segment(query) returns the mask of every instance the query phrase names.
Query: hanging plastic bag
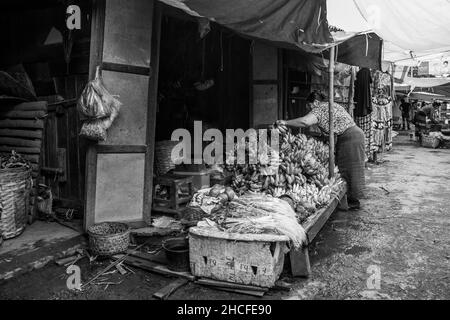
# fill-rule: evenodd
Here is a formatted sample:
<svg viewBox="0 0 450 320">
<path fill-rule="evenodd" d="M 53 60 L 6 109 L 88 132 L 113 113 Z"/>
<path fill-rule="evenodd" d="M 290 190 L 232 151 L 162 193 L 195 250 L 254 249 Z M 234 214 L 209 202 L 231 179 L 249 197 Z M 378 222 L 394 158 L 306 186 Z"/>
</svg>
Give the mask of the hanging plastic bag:
<svg viewBox="0 0 450 320">
<path fill-rule="evenodd" d="M 113 108 L 110 116 L 105 118 L 91 120 L 87 120 L 84 122 L 80 131 L 80 136 L 84 137 L 91 140 L 98 141 L 106 141 L 107 135 L 107 130 L 112 124 L 114 120 L 118 115 L 118 111 Z"/>
<path fill-rule="evenodd" d="M 78 101 L 77 108 L 81 118 L 84 119 L 99 119 L 109 117 L 114 110 L 118 112 L 121 106 L 121 102 L 108 92 L 108 90 L 104 86 L 100 74 L 99 66 L 96 70 L 95 78 L 86 85 Z"/>
</svg>

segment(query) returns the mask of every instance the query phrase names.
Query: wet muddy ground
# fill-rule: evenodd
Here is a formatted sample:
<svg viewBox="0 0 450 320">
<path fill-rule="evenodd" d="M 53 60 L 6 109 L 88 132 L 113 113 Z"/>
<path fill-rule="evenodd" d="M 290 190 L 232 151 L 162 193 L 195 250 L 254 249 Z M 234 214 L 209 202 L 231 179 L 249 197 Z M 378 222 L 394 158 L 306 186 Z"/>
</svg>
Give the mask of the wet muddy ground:
<svg viewBox="0 0 450 320">
<path fill-rule="evenodd" d="M 384 155 L 381 164 L 368 166 L 367 175 L 367 193 L 360 211 L 338 211 L 333 214 L 310 248 L 312 275 L 307 279 L 285 279 L 295 284 L 290 292 L 270 292 L 263 299 L 450 299 L 450 149 L 429 149 L 418 147 L 404 136 L 398 136 L 394 141 L 394 150 Z M 173 279 L 137 270 L 125 276 L 114 274 L 110 276 L 108 281 L 122 283 L 108 286 L 91 286 L 80 294 L 67 291 L 65 268 L 51 264 L 46 267 L 4 282 L 0 286 L 0 299 L 151 299 L 154 292 L 170 283 Z M 169 299 L 256 299 L 248 296 L 217 291 L 190 283 L 174 293 Z M 85 258 L 80 264 L 83 279 L 88 279 L 107 264 L 89 264 Z"/>
</svg>

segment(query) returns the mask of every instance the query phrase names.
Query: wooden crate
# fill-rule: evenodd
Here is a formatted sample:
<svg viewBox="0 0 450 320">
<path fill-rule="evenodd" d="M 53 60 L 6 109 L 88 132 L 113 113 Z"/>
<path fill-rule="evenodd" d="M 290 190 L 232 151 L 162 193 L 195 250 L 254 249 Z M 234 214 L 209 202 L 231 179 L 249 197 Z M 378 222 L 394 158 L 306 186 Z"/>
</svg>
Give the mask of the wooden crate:
<svg viewBox="0 0 450 320">
<path fill-rule="evenodd" d="M 229 233 L 212 230 L 208 228 L 195 227 L 190 229 L 189 234 L 189 241 L 190 261 L 191 271 L 194 276 L 210 278 L 218 280 L 242 284 L 264 287 L 273 287 L 276 281 L 279 277 L 283 269 L 284 259 L 285 254 L 288 250 L 287 243 L 289 239 L 285 236 L 258 234 L 243 234 Z"/>
</svg>

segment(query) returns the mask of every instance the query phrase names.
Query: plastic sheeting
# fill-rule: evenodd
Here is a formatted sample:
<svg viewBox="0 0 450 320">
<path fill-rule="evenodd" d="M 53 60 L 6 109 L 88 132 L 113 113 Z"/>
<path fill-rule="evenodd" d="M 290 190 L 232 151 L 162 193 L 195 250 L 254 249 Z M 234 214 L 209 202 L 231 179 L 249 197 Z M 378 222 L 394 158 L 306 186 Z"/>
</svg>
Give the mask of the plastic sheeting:
<svg viewBox="0 0 450 320">
<path fill-rule="evenodd" d="M 301 60 L 304 56 L 300 51 L 319 54 L 323 52 L 323 57 L 328 58 L 329 53 L 325 50 L 339 44 L 337 51 L 337 61 L 351 65 L 376 69 L 381 69 L 381 51 L 382 43 L 380 38 L 375 34 L 361 34 L 357 32 L 349 32 L 338 30 L 328 30 L 326 0 L 311 1 L 307 0 L 181 0 L 158 0 L 168 5 L 180 9 L 197 18 L 203 17 L 229 28 L 245 37 L 255 38 L 281 48 L 295 50 L 299 53 L 296 60 Z M 318 69 L 313 65 L 308 65 L 307 69 Z"/>
<path fill-rule="evenodd" d="M 372 31 L 379 35 L 384 41 L 384 60 L 404 65 L 417 65 L 419 61 L 430 59 L 428 56 L 448 51 L 450 50 L 450 1 L 446 0 L 366 0 L 327 0 L 328 11 L 327 17 L 330 24 L 349 32 L 363 32 Z"/>
<path fill-rule="evenodd" d="M 319 52 L 334 44 L 334 40 L 328 28 L 326 8 L 326 0 L 318 0 L 314 1 L 306 0 L 209 0 L 159 0 L 166 4 L 183 10 L 190 15 L 205 17 L 240 34 L 281 44 L 285 44 L 302 49 L 309 52 Z"/>
</svg>

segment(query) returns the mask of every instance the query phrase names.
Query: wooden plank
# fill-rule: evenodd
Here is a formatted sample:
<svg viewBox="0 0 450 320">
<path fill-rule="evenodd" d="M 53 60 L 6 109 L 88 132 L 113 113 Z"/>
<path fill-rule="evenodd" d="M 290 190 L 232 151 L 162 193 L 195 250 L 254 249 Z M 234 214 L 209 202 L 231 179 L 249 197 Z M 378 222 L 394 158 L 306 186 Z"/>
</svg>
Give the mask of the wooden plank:
<svg viewBox="0 0 450 320">
<path fill-rule="evenodd" d="M 115 266 L 117 270 L 118 270 L 121 275 L 125 275 L 127 272 L 123 266 L 120 263 Z"/>
<path fill-rule="evenodd" d="M 193 227 L 189 229 L 189 233 L 198 236 L 209 238 L 214 238 L 224 240 L 242 241 L 257 242 L 288 242 L 289 238 L 283 235 L 267 234 L 245 234 L 231 233 L 214 230 L 210 228 L 200 227 Z"/>
<path fill-rule="evenodd" d="M 130 253 L 130 256 L 133 256 L 138 258 L 156 263 L 162 265 L 166 265 L 167 263 L 167 259 L 164 252 L 161 250 L 156 254 L 152 254 L 141 252 Z M 130 250 L 127 251 L 127 252 L 128 253 Z"/>
<path fill-rule="evenodd" d="M 152 9 L 153 11 L 153 19 L 151 43 L 151 67 L 153 71 L 153 75 L 150 77 L 149 86 L 146 137 L 146 152 L 144 174 L 145 178 L 144 185 L 143 214 L 144 220 L 150 225 L 151 221 L 153 186 L 154 151 L 155 147 L 155 136 L 156 120 L 157 104 L 159 73 L 160 47 L 162 12 L 161 4 L 156 1 Z"/>
<path fill-rule="evenodd" d="M 78 160 L 77 162 L 78 151 L 77 136 L 78 138 L 77 124 L 77 120 L 78 116 L 76 108 L 71 108 L 67 110 L 67 119 L 68 123 L 67 132 L 67 145 L 66 154 L 69 164 L 66 169 L 67 175 L 68 197 L 76 197 L 78 194 L 79 179 L 78 168 Z M 58 162 L 58 156 L 56 153 L 56 159 Z"/>
<path fill-rule="evenodd" d="M 100 65 L 102 61 L 103 51 L 104 34 L 105 24 L 105 14 L 106 0 L 93 0 L 92 7 L 91 18 L 92 16 L 91 25 L 90 52 L 89 63 L 89 78 L 90 80 L 94 79 L 95 75 L 96 67 Z"/>
<path fill-rule="evenodd" d="M 58 182 L 61 182 L 68 181 L 66 183 L 58 183 L 59 195 L 60 199 L 62 197 L 67 198 L 72 197 L 70 190 L 70 186 L 72 182 L 67 180 L 68 173 L 67 172 L 67 167 L 69 167 L 73 161 L 73 157 L 68 156 L 67 151 L 69 147 L 70 142 L 69 133 L 69 109 L 63 108 L 59 108 L 60 111 L 56 119 L 56 127 L 58 139 L 57 140 L 56 151 L 57 167 L 61 168 L 66 167 L 65 174 L 66 179 L 60 176 L 58 178 Z M 64 156 L 60 153 L 59 149 L 63 149 L 66 150 L 66 163 L 63 167 L 61 162 L 62 160 L 60 157 Z"/>
<path fill-rule="evenodd" d="M 90 55 L 89 60 L 89 79 L 91 80 L 95 78 L 96 67 L 101 64 L 103 52 L 103 46 L 105 22 L 105 4 L 106 0 L 93 0 L 92 4 L 91 21 Z M 84 230 L 86 231 L 88 227 L 95 223 L 96 172 L 97 168 L 97 156 L 95 144 L 83 140 L 86 142 L 85 173 L 85 193 L 84 197 L 85 201 Z"/>
<path fill-rule="evenodd" d="M 103 62 L 102 65 L 102 70 L 114 71 L 116 72 L 127 73 L 145 75 L 149 75 L 151 71 L 152 70 L 148 67 L 138 66 L 122 64 L 109 62 Z"/>
<path fill-rule="evenodd" d="M 210 286 L 208 287 L 213 288 L 217 290 L 223 291 L 236 293 L 248 295 L 259 297 L 263 297 L 265 293 L 265 291 L 257 291 L 245 290 L 228 288 L 220 287 Z"/>
<path fill-rule="evenodd" d="M 84 227 L 85 232 L 89 227 L 95 223 L 95 208 L 96 190 L 97 168 L 97 155 L 95 143 L 88 146 L 86 157 L 86 166 L 85 179 L 86 183 L 85 192 L 85 206 Z"/>
<path fill-rule="evenodd" d="M 22 157 L 29 161 L 33 164 L 39 164 L 39 155 L 26 154 L 22 154 Z"/>
<path fill-rule="evenodd" d="M 97 152 L 98 154 L 109 153 L 115 153 L 113 154 L 122 153 L 145 153 L 146 151 L 146 146 L 144 145 L 98 145 L 97 148 Z"/>
<path fill-rule="evenodd" d="M 47 102 L 45 101 L 38 101 L 34 102 L 26 102 L 18 104 L 13 107 L 12 106 L 12 110 L 23 111 L 47 111 Z"/>
<path fill-rule="evenodd" d="M 40 148 L 41 146 L 41 140 L 32 140 L 16 138 L 8 137 L 0 137 L 0 145 L 7 145 L 21 147 L 27 147 Z"/>
<path fill-rule="evenodd" d="M 45 117 L 48 113 L 45 111 L 28 111 L 14 110 L 12 111 L 0 112 L 0 118 L 19 119 L 36 119 Z"/>
<path fill-rule="evenodd" d="M 329 68 L 328 66 L 329 76 L 329 98 L 328 96 L 329 101 L 328 105 L 329 111 L 329 166 L 329 176 L 330 180 L 334 175 L 335 163 L 335 155 L 334 151 L 335 147 L 334 140 L 334 129 L 335 131 L 333 117 L 334 95 L 335 94 L 334 89 L 334 73 L 335 65 L 334 67 L 335 53 L 335 48 L 333 45 L 330 49 Z"/>
<path fill-rule="evenodd" d="M 265 287 L 260 287 L 248 285 L 239 284 L 235 283 L 220 281 L 214 280 L 212 279 L 203 278 L 196 280 L 195 283 L 218 287 L 237 289 L 241 290 L 258 291 L 262 291 L 266 292 L 270 289 Z"/>
<path fill-rule="evenodd" d="M 157 292 L 153 294 L 153 298 L 154 297 L 161 300 L 165 300 L 172 294 L 177 290 L 188 283 L 189 281 L 186 279 L 177 279 L 161 289 Z"/>
<path fill-rule="evenodd" d="M 12 150 L 14 150 L 20 154 L 37 154 L 39 155 L 41 150 L 40 148 L 26 147 L 18 147 L 4 146 L 0 146 L 0 152 L 3 153 L 11 153 Z"/>
<path fill-rule="evenodd" d="M 169 269 L 165 266 L 142 259 L 136 257 L 128 256 L 124 258 L 124 263 L 145 270 L 149 271 L 168 276 L 175 276 L 184 278 L 194 282 L 195 278 L 191 273 L 187 272 L 181 272 L 173 271 Z M 119 255 L 114 256 L 116 259 Z"/>
<path fill-rule="evenodd" d="M 79 254 L 75 255 L 68 257 L 57 260 L 55 262 L 57 265 L 62 266 L 70 262 L 72 262 L 78 260 L 81 256 L 82 255 Z"/>
<path fill-rule="evenodd" d="M 142 227 L 144 228 L 140 228 L 131 230 L 131 234 L 138 236 L 144 237 L 165 236 L 170 235 L 174 233 L 179 232 L 179 230 L 173 229 L 164 228 L 150 227 Z"/>
<path fill-rule="evenodd" d="M 18 120 L 6 119 L 4 120 L 0 120 L 0 128 L 25 128 L 42 129 L 44 128 L 44 124 L 43 120 L 39 119 L 40 120 Z"/>
<path fill-rule="evenodd" d="M 43 134 L 43 130 L 30 130 L 10 129 L 0 129 L 0 136 L 3 137 L 7 136 L 8 137 L 21 137 L 25 138 L 42 139 Z"/>
<path fill-rule="evenodd" d="M 66 182 L 67 180 L 67 166 L 66 149 L 64 148 L 57 148 L 56 152 L 58 164 L 58 169 L 60 174 L 59 179 L 58 177 L 59 182 Z"/>
<path fill-rule="evenodd" d="M 55 113 L 50 113 L 48 118 L 46 119 L 45 128 L 45 138 L 44 136 L 45 146 L 46 160 L 43 166 L 48 167 L 57 167 L 56 151 L 57 143 L 57 118 Z M 59 197 L 59 188 L 58 184 L 53 183 L 54 177 L 45 177 L 45 183 L 51 187 L 52 192 L 54 197 Z"/>
<path fill-rule="evenodd" d="M 309 254 L 307 246 L 297 249 L 292 248 L 289 254 L 291 266 L 291 272 L 292 276 L 297 277 L 308 277 L 311 273 L 311 269 L 310 265 Z"/>
</svg>

